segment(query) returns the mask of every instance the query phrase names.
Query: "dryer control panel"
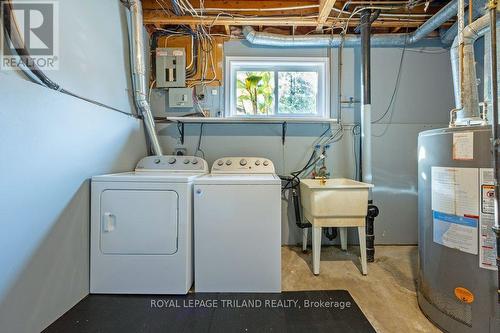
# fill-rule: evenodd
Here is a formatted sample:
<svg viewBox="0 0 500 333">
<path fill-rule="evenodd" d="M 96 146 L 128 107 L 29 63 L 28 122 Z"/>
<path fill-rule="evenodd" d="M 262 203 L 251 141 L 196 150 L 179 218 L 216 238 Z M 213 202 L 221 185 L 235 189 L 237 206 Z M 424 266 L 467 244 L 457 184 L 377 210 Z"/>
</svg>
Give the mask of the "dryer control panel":
<svg viewBox="0 0 500 333">
<path fill-rule="evenodd" d="M 212 166 L 211 173 L 224 173 L 247 174 L 274 174 L 275 170 L 274 165 L 272 161 L 266 158 L 258 157 L 225 157 L 216 160 Z"/>
<path fill-rule="evenodd" d="M 140 160 L 135 169 L 136 172 L 164 171 L 175 172 L 193 172 L 208 173 L 208 164 L 204 159 L 194 156 L 187 156 L 165 155 L 163 156 L 149 156 Z"/>
</svg>

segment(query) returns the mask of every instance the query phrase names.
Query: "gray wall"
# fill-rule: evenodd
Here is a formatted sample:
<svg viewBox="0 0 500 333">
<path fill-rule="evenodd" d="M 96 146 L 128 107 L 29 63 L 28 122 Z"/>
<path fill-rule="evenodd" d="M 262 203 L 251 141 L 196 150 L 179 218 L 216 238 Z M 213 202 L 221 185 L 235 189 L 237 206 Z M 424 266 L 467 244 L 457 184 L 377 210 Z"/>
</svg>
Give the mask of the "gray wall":
<svg viewBox="0 0 500 333">
<path fill-rule="evenodd" d="M 39 332 L 89 293 L 89 177 L 99 174 L 131 170 L 139 159 L 146 155 L 146 146 L 141 121 L 42 87 L 29 82 L 12 72 L 0 72 L 0 198 L 0 332 Z M 118 1 L 60 1 L 61 70 L 47 73 L 50 77 L 78 94 L 98 100 L 126 111 L 134 109 L 128 98 L 128 50 L 126 23 Z"/>
<path fill-rule="evenodd" d="M 401 81 L 391 117 L 387 117 L 379 123 L 373 125 L 374 181 L 375 185 L 374 200 L 381 209 L 381 215 L 376 221 L 376 243 L 381 244 L 417 244 L 417 136 L 420 131 L 432 128 L 447 126 L 449 111 L 453 104 L 453 96 L 449 55 L 446 50 L 434 48 L 424 52 L 419 48 L 406 50 L 401 76 Z M 289 124 L 285 146 L 281 144 L 281 125 L 245 124 L 205 124 L 203 129 L 202 148 L 209 163 L 222 156 L 239 155 L 255 155 L 270 158 L 276 164 L 278 174 L 287 174 L 302 167 L 310 154 L 312 142 L 328 127 L 323 124 Z M 387 108 L 394 88 L 402 49 L 372 49 L 372 100 L 373 118 L 377 119 Z M 315 49 L 277 49 L 251 46 L 245 42 L 232 41 L 225 44 L 225 55 L 285 56 L 289 54 L 302 57 L 331 55 L 332 118 L 337 116 L 337 50 Z M 333 177 L 355 177 L 352 126 L 358 120 L 359 108 L 344 104 L 343 115 L 345 126 L 343 140 L 332 147 L 328 154 L 327 162 Z M 343 59 L 342 89 L 343 99 L 353 98 L 359 101 L 359 51 L 355 49 L 345 49 Z M 283 198 L 283 244 L 294 244 L 301 241 L 300 235 L 294 224 L 293 210 Z M 166 152 L 171 152 L 180 145 L 175 125 L 164 124 L 159 126 L 160 140 Z M 165 91 L 155 91 L 152 95 L 152 103 L 156 115 L 180 115 L 179 110 L 170 110 L 166 108 Z M 191 155 L 195 152 L 200 128 L 199 124 L 186 125 L 186 137 L 185 146 Z M 212 114 L 223 107 L 223 96 L 215 100 L 211 99 L 206 103 L 213 107 Z M 357 238 L 353 233 L 351 238 L 356 244 Z"/>
</svg>

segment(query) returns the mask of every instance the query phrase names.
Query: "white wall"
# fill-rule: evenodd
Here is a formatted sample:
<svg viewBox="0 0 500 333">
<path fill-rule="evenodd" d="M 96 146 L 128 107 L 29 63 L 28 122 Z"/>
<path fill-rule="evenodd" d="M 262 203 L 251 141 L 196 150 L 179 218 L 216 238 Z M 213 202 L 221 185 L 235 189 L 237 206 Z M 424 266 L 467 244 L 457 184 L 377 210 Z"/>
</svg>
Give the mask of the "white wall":
<svg viewBox="0 0 500 333">
<path fill-rule="evenodd" d="M 0 332 L 39 332 L 89 293 L 89 178 L 94 175 L 133 169 L 138 160 L 146 155 L 146 146 L 141 121 L 136 119 L 33 84 L 13 73 L 0 72 L 0 185 L 0 317 Z M 133 111 L 133 106 L 128 97 L 128 48 L 126 22 L 118 1 L 76 0 L 60 0 L 61 66 L 59 71 L 46 73 L 55 81 L 78 94 L 95 99 L 125 111 Z"/>
<path fill-rule="evenodd" d="M 131 84 L 128 47 L 127 12 L 118 0 L 59 0 L 59 70 L 46 72 L 47 76 L 64 88 L 75 93 L 127 112 L 133 111 Z M 18 77 L 25 78 L 19 73 Z"/>
<path fill-rule="evenodd" d="M 393 116 L 373 125 L 373 161 L 375 190 L 374 201 L 381 209 L 381 213 L 375 224 L 376 244 L 417 244 L 417 136 L 420 131 L 432 128 L 447 126 L 449 111 L 453 105 L 453 97 L 449 53 L 442 49 L 433 49 L 431 53 L 422 53 L 417 49 L 409 49 L 405 54 L 399 89 L 394 106 Z M 205 124 L 202 141 L 202 148 L 209 163 L 222 156 L 256 155 L 270 158 L 276 164 L 278 173 L 287 174 L 302 167 L 309 157 L 311 144 L 327 127 L 323 124 L 288 124 L 286 143 L 281 145 L 281 125 L 230 124 L 220 125 Z M 402 49 L 372 49 L 372 107 L 374 119 L 385 112 L 393 91 Z M 355 107 L 344 106 L 343 117 L 346 126 L 343 140 L 332 147 L 328 155 L 327 162 L 334 177 L 354 177 L 353 137 L 351 132 L 352 124 L 359 121 L 359 108 L 357 103 Z M 342 89 L 343 99 L 353 98 L 359 101 L 360 95 L 359 49 L 345 49 L 343 59 Z M 254 47 L 245 42 L 233 41 L 225 44 L 225 55 L 281 56 L 285 54 L 292 54 L 290 50 L 278 48 Z M 283 204 L 282 238 L 284 244 L 294 244 L 301 241 L 299 232 L 295 226 L 293 210 L 284 199 Z M 175 125 L 159 125 L 160 139 L 165 152 L 171 152 L 176 146 L 180 146 L 178 139 L 179 135 Z M 337 117 L 337 50 L 334 49 L 331 58 L 332 117 Z M 200 124 L 186 125 L 186 147 L 189 153 L 194 153 L 197 144 Z M 157 115 L 174 115 L 165 106 L 165 92 L 159 91 L 153 93 L 153 107 Z M 328 49 L 293 49 L 293 55 L 303 57 L 328 56 Z M 219 104 L 210 101 L 214 109 L 219 109 Z M 357 238 L 353 233 L 352 240 L 357 243 Z"/>
</svg>

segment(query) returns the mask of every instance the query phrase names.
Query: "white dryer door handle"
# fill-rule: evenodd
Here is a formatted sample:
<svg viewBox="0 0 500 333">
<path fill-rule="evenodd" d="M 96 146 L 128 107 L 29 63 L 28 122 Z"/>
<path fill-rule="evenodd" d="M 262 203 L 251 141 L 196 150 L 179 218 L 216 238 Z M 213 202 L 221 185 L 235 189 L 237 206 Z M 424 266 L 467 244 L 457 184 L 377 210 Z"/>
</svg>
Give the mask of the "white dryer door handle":
<svg viewBox="0 0 500 333">
<path fill-rule="evenodd" d="M 109 212 L 105 212 L 103 218 L 103 231 L 106 232 L 111 232 L 115 229 L 116 223 L 116 216 Z"/>
</svg>

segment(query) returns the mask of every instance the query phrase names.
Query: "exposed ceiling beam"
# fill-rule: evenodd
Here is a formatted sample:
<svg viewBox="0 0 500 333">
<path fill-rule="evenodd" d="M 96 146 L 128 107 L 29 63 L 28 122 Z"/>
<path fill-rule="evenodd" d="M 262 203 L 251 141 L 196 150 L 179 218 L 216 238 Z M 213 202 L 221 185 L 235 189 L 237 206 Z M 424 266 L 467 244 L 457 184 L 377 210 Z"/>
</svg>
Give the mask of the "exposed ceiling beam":
<svg viewBox="0 0 500 333">
<path fill-rule="evenodd" d="M 336 2 L 336 0 L 320 0 L 319 15 L 316 30 L 319 30 L 318 31 L 322 29 L 329 16 L 332 9 Z"/>
<path fill-rule="evenodd" d="M 318 23 L 316 19 L 311 18 L 289 17 L 271 18 L 261 17 L 253 18 L 204 16 L 204 18 L 188 16 L 175 16 L 169 17 L 158 11 L 150 11 L 148 10 L 144 12 L 144 24 L 149 25 L 161 24 L 162 25 L 177 25 L 181 24 L 188 25 L 206 25 L 221 26 L 230 25 L 241 26 L 245 25 L 260 26 L 286 26 L 309 27 L 316 27 Z M 395 18 L 390 20 L 382 20 L 380 19 L 372 23 L 372 27 L 390 27 L 394 28 L 399 27 L 408 27 L 412 28 L 420 26 L 425 20 L 408 22 Z M 349 26 L 353 27 L 359 25 L 359 18 L 349 20 Z M 323 25 L 331 26 L 334 22 L 334 19 L 327 19 Z"/>
</svg>

